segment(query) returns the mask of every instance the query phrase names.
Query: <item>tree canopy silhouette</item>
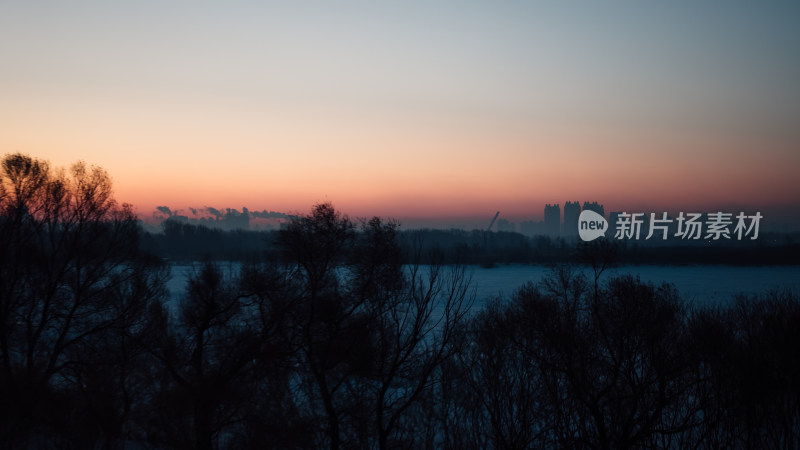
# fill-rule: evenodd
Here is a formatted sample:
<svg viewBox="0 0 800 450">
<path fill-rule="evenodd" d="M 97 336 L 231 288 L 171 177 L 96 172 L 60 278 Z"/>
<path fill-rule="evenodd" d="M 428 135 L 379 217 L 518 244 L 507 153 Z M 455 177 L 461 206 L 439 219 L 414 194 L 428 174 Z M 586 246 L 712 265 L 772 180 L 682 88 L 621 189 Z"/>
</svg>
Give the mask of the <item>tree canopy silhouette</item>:
<svg viewBox="0 0 800 450">
<path fill-rule="evenodd" d="M 168 264 L 140 249 L 141 229 L 130 207 L 114 201 L 109 175 L 101 169 L 80 162 L 65 170 L 26 155 L 14 154 L 0 160 L 0 448 L 204 448 L 797 448 L 800 431 L 800 300 L 793 292 L 768 292 L 753 298 L 739 297 L 727 305 L 701 307 L 686 302 L 670 284 L 654 285 L 626 275 L 606 275 L 621 249 L 603 242 L 580 246 L 576 254 L 590 269 L 559 265 L 541 280 L 472 310 L 471 280 L 464 266 L 442 263 L 448 252 L 422 241 L 431 233 L 401 233 L 397 222 L 379 218 L 351 219 L 327 203 L 315 204 L 308 214 L 295 216 L 263 246 L 272 249 L 247 263 L 196 262 L 180 295 L 167 293 Z M 198 228 L 171 222 L 164 231 L 192 243 L 214 238 L 221 249 L 227 241 Z"/>
<path fill-rule="evenodd" d="M 0 174 L 0 394 L 0 415 L 3 419 L 0 435 L 11 442 L 46 424 L 46 430 L 37 432 L 43 436 L 55 430 L 69 434 L 83 432 L 63 409 L 52 406 L 81 401 L 103 420 L 93 424 L 109 437 L 123 434 L 123 423 L 132 410 L 133 381 L 124 370 L 107 371 L 103 368 L 133 366 L 139 355 L 129 348 L 129 336 L 136 334 L 148 302 L 162 300 L 164 272 L 158 262 L 138 255 L 139 226 L 130 206 L 118 205 L 112 196 L 110 176 L 100 168 L 76 162 L 69 170 L 52 169 L 48 163 L 22 154 L 3 157 Z M 114 398 L 108 408 L 97 404 L 97 395 L 105 388 Z"/>
</svg>

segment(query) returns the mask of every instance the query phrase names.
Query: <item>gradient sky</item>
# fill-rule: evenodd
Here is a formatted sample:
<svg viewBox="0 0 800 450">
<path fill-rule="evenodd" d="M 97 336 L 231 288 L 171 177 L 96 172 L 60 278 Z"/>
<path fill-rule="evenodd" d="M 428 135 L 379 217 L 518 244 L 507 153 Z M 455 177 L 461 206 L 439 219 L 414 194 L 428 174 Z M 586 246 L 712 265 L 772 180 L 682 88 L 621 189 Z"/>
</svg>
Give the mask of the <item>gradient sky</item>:
<svg viewBox="0 0 800 450">
<path fill-rule="evenodd" d="M 544 203 L 598 200 L 609 210 L 715 210 L 721 208 L 792 212 L 800 205 L 800 1 L 548 2 L 407 1 L 401 2 L 220 2 L 104 1 L 40 2 L 4 0 L 0 4 L 0 153 L 24 152 L 62 166 L 81 160 L 104 167 L 114 177 L 117 200 L 133 203 L 142 216 L 149 216 L 157 204 L 179 209 L 208 206 L 306 212 L 314 202 L 329 200 L 349 214 L 418 218 L 492 217 L 497 209 L 510 219 L 540 219 Z"/>
</svg>

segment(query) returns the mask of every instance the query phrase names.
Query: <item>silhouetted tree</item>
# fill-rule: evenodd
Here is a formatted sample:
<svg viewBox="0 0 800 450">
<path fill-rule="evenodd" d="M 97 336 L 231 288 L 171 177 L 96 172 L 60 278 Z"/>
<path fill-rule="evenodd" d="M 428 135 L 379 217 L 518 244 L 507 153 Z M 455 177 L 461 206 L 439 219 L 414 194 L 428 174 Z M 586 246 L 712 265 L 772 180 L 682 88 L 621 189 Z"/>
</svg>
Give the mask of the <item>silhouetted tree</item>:
<svg viewBox="0 0 800 450">
<path fill-rule="evenodd" d="M 605 240 L 577 245 L 577 254 L 592 271 L 559 265 L 537 284 L 530 283 L 467 317 L 471 305 L 470 276 L 454 261 L 490 262 L 496 260 L 561 259 L 567 249 L 564 241 L 528 240 L 516 234 L 426 230 L 402 233 L 395 221 L 349 219 L 328 203 L 316 204 L 308 215 L 294 216 L 283 230 L 269 235 L 223 233 L 174 221 L 164 224 L 164 235 L 147 242 L 175 247 L 168 251 L 191 258 L 199 247 L 221 254 L 256 254 L 243 243 L 277 236 L 269 255 L 273 261 L 222 266 L 209 262 L 196 266 L 180 302 L 168 302 L 166 263 L 139 250 L 141 231 L 130 207 L 113 201 L 110 178 L 102 169 L 79 163 L 66 170 L 53 170 L 47 162 L 16 153 L 0 159 L 0 448 L 320 448 L 797 448 L 800 440 L 800 302 L 794 292 L 774 292 L 736 299 L 727 305 L 687 307 L 671 284 L 654 285 L 626 275 L 603 278 L 617 256 L 645 254 Z"/>
<path fill-rule="evenodd" d="M 584 277 L 568 268 L 558 268 L 538 286 L 530 284 L 518 290 L 507 305 L 495 304 L 476 316 L 471 325 L 470 345 L 461 362 L 462 385 L 470 389 L 460 410 L 473 410 L 466 424 L 454 424 L 469 433 L 469 428 L 480 430 L 477 440 L 492 448 L 567 447 L 574 448 L 608 448 L 675 447 L 679 441 L 672 437 L 686 432 L 696 425 L 699 402 L 690 395 L 693 379 L 690 375 L 692 364 L 688 356 L 684 308 L 672 287 L 665 285 L 657 288 L 629 277 L 619 277 L 608 280 L 595 296 L 588 288 Z"/>
<path fill-rule="evenodd" d="M 163 283 L 169 269 L 158 260 L 146 259 L 139 262 L 131 277 L 110 280 L 108 318 L 114 320 L 106 332 L 93 334 L 65 351 L 72 364 L 64 369 L 62 376 L 71 393 L 72 410 L 81 412 L 70 417 L 71 433 L 83 434 L 88 442 L 94 441 L 106 448 L 119 447 L 121 442 L 144 441 L 147 437 L 145 425 L 151 416 L 154 397 L 153 377 L 157 369 L 151 357 L 139 343 L 153 332 L 149 322 L 148 309 L 160 305 L 168 296 Z"/>
<path fill-rule="evenodd" d="M 333 449 L 353 446 L 386 448 L 402 441 L 411 442 L 418 437 L 402 421 L 410 409 L 432 387 L 434 370 L 450 356 L 448 343 L 454 330 L 465 313 L 468 281 L 461 268 L 449 275 L 438 265 L 428 266 L 424 272 L 419 264 L 406 268 L 402 263 L 404 256 L 395 231 L 398 224 L 375 219 L 358 224 L 341 215 L 328 203 L 315 205 L 310 215 L 296 217 L 280 234 L 280 243 L 288 260 L 294 263 L 294 279 L 298 289 L 293 314 L 301 386 L 308 414 L 324 413 L 326 438 L 317 441 Z"/>
<path fill-rule="evenodd" d="M 162 326 L 143 342 L 164 369 L 168 383 L 163 386 L 156 402 L 161 412 L 160 429 L 156 431 L 156 439 L 175 447 L 211 449 L 220 447 L 225 441 L 253 445 L 258 440 L 244 435 L 242 430 L 251 430 L 257 425 L 269 428 L 259 434 L 270 436 L 269 429 L 277 436 L 287 431 L 278 428 L 287 424 L 292 408 L 287 396 L 289 391 L 286 359 L 290 354 L 285 318 L 289 307 L 280 291 L 278 276 L 264 267 L 244 266 L 236 276 L 225 274 L 221 267 L 205 262 L 188 281 L 185 295 L 175 318 L 167 316 L 161 320 Z M 271 412 L 270 417 L 263 417 L 263 408 Z M 272 399 L 266 396 L 283 392 Z"/>
<path fill-rule="evenodd" d="M 599 294 L 599 281 L 603 273 L 614 266 L 617 262 L 617 258 L 620 246 L 618 242 L 604 238 L 587 242 L 582 241 L 577 244 L 576 251 L 579 262 L 587 265 L 592 269 L 595 295 Z"/>
<path fill-rule="evenodd" d="M 161 300 L 164 272 L 159 264 L 151 264 L 141 259 L 138 250 L 139 226 L 128 205 L 119 206 L 112 198 L 110 177 L 102 169 L 77 163 L 68 171 L 52 170 L 46 162 L 19 153 L 2 158 L 0 175 L 0 395 L 1 438 L 9 442 L 27 443 L 79 439 L 86 443 L 99 439 L 121 438 L 129 417 L 130 403 L 109 392 L 116 400 L 104 396 L 99 385 L 86 381 L 91 363 L 96 363 L 96 368 L 117 365 L 117 381 L 128 386 L 133 382 L 137 355 L 126 352 L 127 336 L 139 326 L 135 317 L 149 302 Z M 85 428 L 76 431 L 71 425 L 72 404 L 76 399 L 96 405 L 107 401 L 113 413 L 103 414 L 115 423 L 101 424 L 96 434 Z"/>
<path fill-rule="evenodd" d="M 382 225 L 379 219 L 372 219 L 362 230 L 363 247 L 371 257 L 356 264 L 359 283 L 375 284 L 366 300 L 373 327 L 373 339 L 376 344 L 375 364 L 368 376 L 357 381 L 356 387 L 367 395 L 374 409 L 374 425 L 378 448 L 415 447 L 430 443 L 433 432 L 420 433 L 424 424 L 410 416 L 411 408 L 425 396 L 431 396 L 437 385 L 436 371 L 454 356 L 458 348 L 454 343 L 454 338 L 472 301 L 469 288 L 470 280 L 463 266 L 454 266 L 446 269 L 439 264 L 423 266 L 415 264 L 404 269 L 400 265 L 400 247 L 394 234 L 394 223 Z M 418 415 L 423 411 L 412 411 Z"/>
<path fill-rule="evenodd" d="M 699 309 L 692 314 L 690 325 L 693 345 L 691 350 L 697 362 L 695 376 L 697 383 L 693 395 L 701 399 L 702 419 L 693 436 L 701 448 L 797 448 L 800 431 L 800 347 L 800 302 L 794 293 L 773 291 L 758 296 L 748 297 L 740 296 L 730 306 Z"/>
<path fill-rule="evenodd" d="M 305 390 L 306 413 L 313 415 L 318 411 L 317 405 L 321 403 L 328 444 L 333 449 L 340 448 L 342 436 L 342 416 L 347 409 L 355 409 L 350 397 L 345 392 L 345 381 L 357 372 L 365 370 L 372 353 L 367 331 L 368 319 L 361 307 L 363 303 L 359 298 L 347 297 L 341 279 L 346 275 L 342 270 L 347 250 L 352 246 L 355 238 L 354 225 L 349 218 L 340 214 L 328 203 L 315 205 L 310 215 L 298 217 L 279 233 L 279 242 L 287 259 L 296 265 L 289 266 L 297 291 L 292 317 L 296 328 L 296 354 L 303 369 L 299 383 Z"/>
</svg>

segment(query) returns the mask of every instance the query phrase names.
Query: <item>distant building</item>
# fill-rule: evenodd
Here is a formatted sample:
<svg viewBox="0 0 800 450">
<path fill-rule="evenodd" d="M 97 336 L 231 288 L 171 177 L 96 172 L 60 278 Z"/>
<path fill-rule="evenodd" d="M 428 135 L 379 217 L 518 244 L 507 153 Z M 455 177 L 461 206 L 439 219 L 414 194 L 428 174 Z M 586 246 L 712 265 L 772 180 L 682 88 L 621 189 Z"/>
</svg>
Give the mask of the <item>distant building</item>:
<svg viewBox="0 0 800 450">
<path fill-rule="evenodd" d="M 583 209 L 584 210 L 590 210 L 595 212 L 604 217 L 605 217 L 604 210 L 604 206 L 595 201 L 596 202 L 584 202 Z"/>
<path fill-rule="evenodd" d="M 561 224 L 560 204 L 546 204 L 544 212 L 544 218 L 545 234 L 552 236 L 557 236 L 560 234 Z"/>
<path fill-rule="evenodd" d="M 564 236 L 572 236 L 578 234 L 578 223 L 581 210 L 580 203 L 567 201 L 564 207 L 564 220 L 562 234 Z"/>
</svg>

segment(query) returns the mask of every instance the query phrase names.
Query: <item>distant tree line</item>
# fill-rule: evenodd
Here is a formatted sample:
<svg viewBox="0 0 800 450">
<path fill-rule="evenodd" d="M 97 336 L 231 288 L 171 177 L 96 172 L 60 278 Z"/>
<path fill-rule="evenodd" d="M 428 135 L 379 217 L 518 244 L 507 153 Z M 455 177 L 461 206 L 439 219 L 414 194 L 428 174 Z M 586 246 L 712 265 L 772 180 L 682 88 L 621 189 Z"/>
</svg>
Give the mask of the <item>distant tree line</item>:
<svg viewBox="0 0 800 450">
<path fill-rule="evenodd" d="M 405 255 L 416 255 L 423 258 L 416 262 L 429 263 L 435 258 L 446 264 L 463 264 L 493 267 L 499 264 L 555 264 L 575 262 L 581 242 L 543 236 L 531 237 L 512 232 L 490 232 L 479 230 L 466 231 L 457 229 L 443 230 L 434 229 L 398 230 L 396 234 Z M 617 247 L 616 261 L 621 264 L 647 264 L 664 265 L 689 264 L 770 265 L 800 265 L 800 234 L 762 233 L 758 240 L 718 242 L 694 241 L 670 241 L 661 245 L 640 245 L 634 241 L 609 240 Z M 145 233 L 141 240 L 143 249 L 171 261 L 199 261 L 204 260 L 245 262 L 264 258 L 273 259 L 279 252 L 278 231 L 252 231 L 240 230 L 226 231 L 169 219 L 162 223 L 162 233 Z M 423 251 L 414 253 L 413 248 L 422 246 Z M 406 264 L 413 258 L 404 256 Z"/>
<path fill-rule="evenodd" d="M 276 233 L 272 252 L 243 264 L 197 263 L 180 299 L 171 299 L 165 287 L 170 265 L 142 250 L 142 232 L 129 207 L 115 204 L 106 172 L 78 163 L 67 172 L 22 154 L 3 158 L 0 179 L 0 441 L 3 448 L 454 448 L 798 448 L 800 440 L 800 299 L 791 292 L 771 292 L 755 298 L 739 298 L 725 306 L 699 307 L 686 304 L 671 285 L 655 286 L 627 276 L 604 277 L 620 250 L 604 240 L 579 246 L 574 252 L 593 269 L 588 272 L 559 264 L 540 283 L 523 285 L 508 299 L 497 299 L 481 310 L 473 309 L 470 279 L 463 265 L 444 264 L 445 251 L 434 251 L 398 231 L 395 221 L 353 220 L 323 202 Z"/>
</svg>

